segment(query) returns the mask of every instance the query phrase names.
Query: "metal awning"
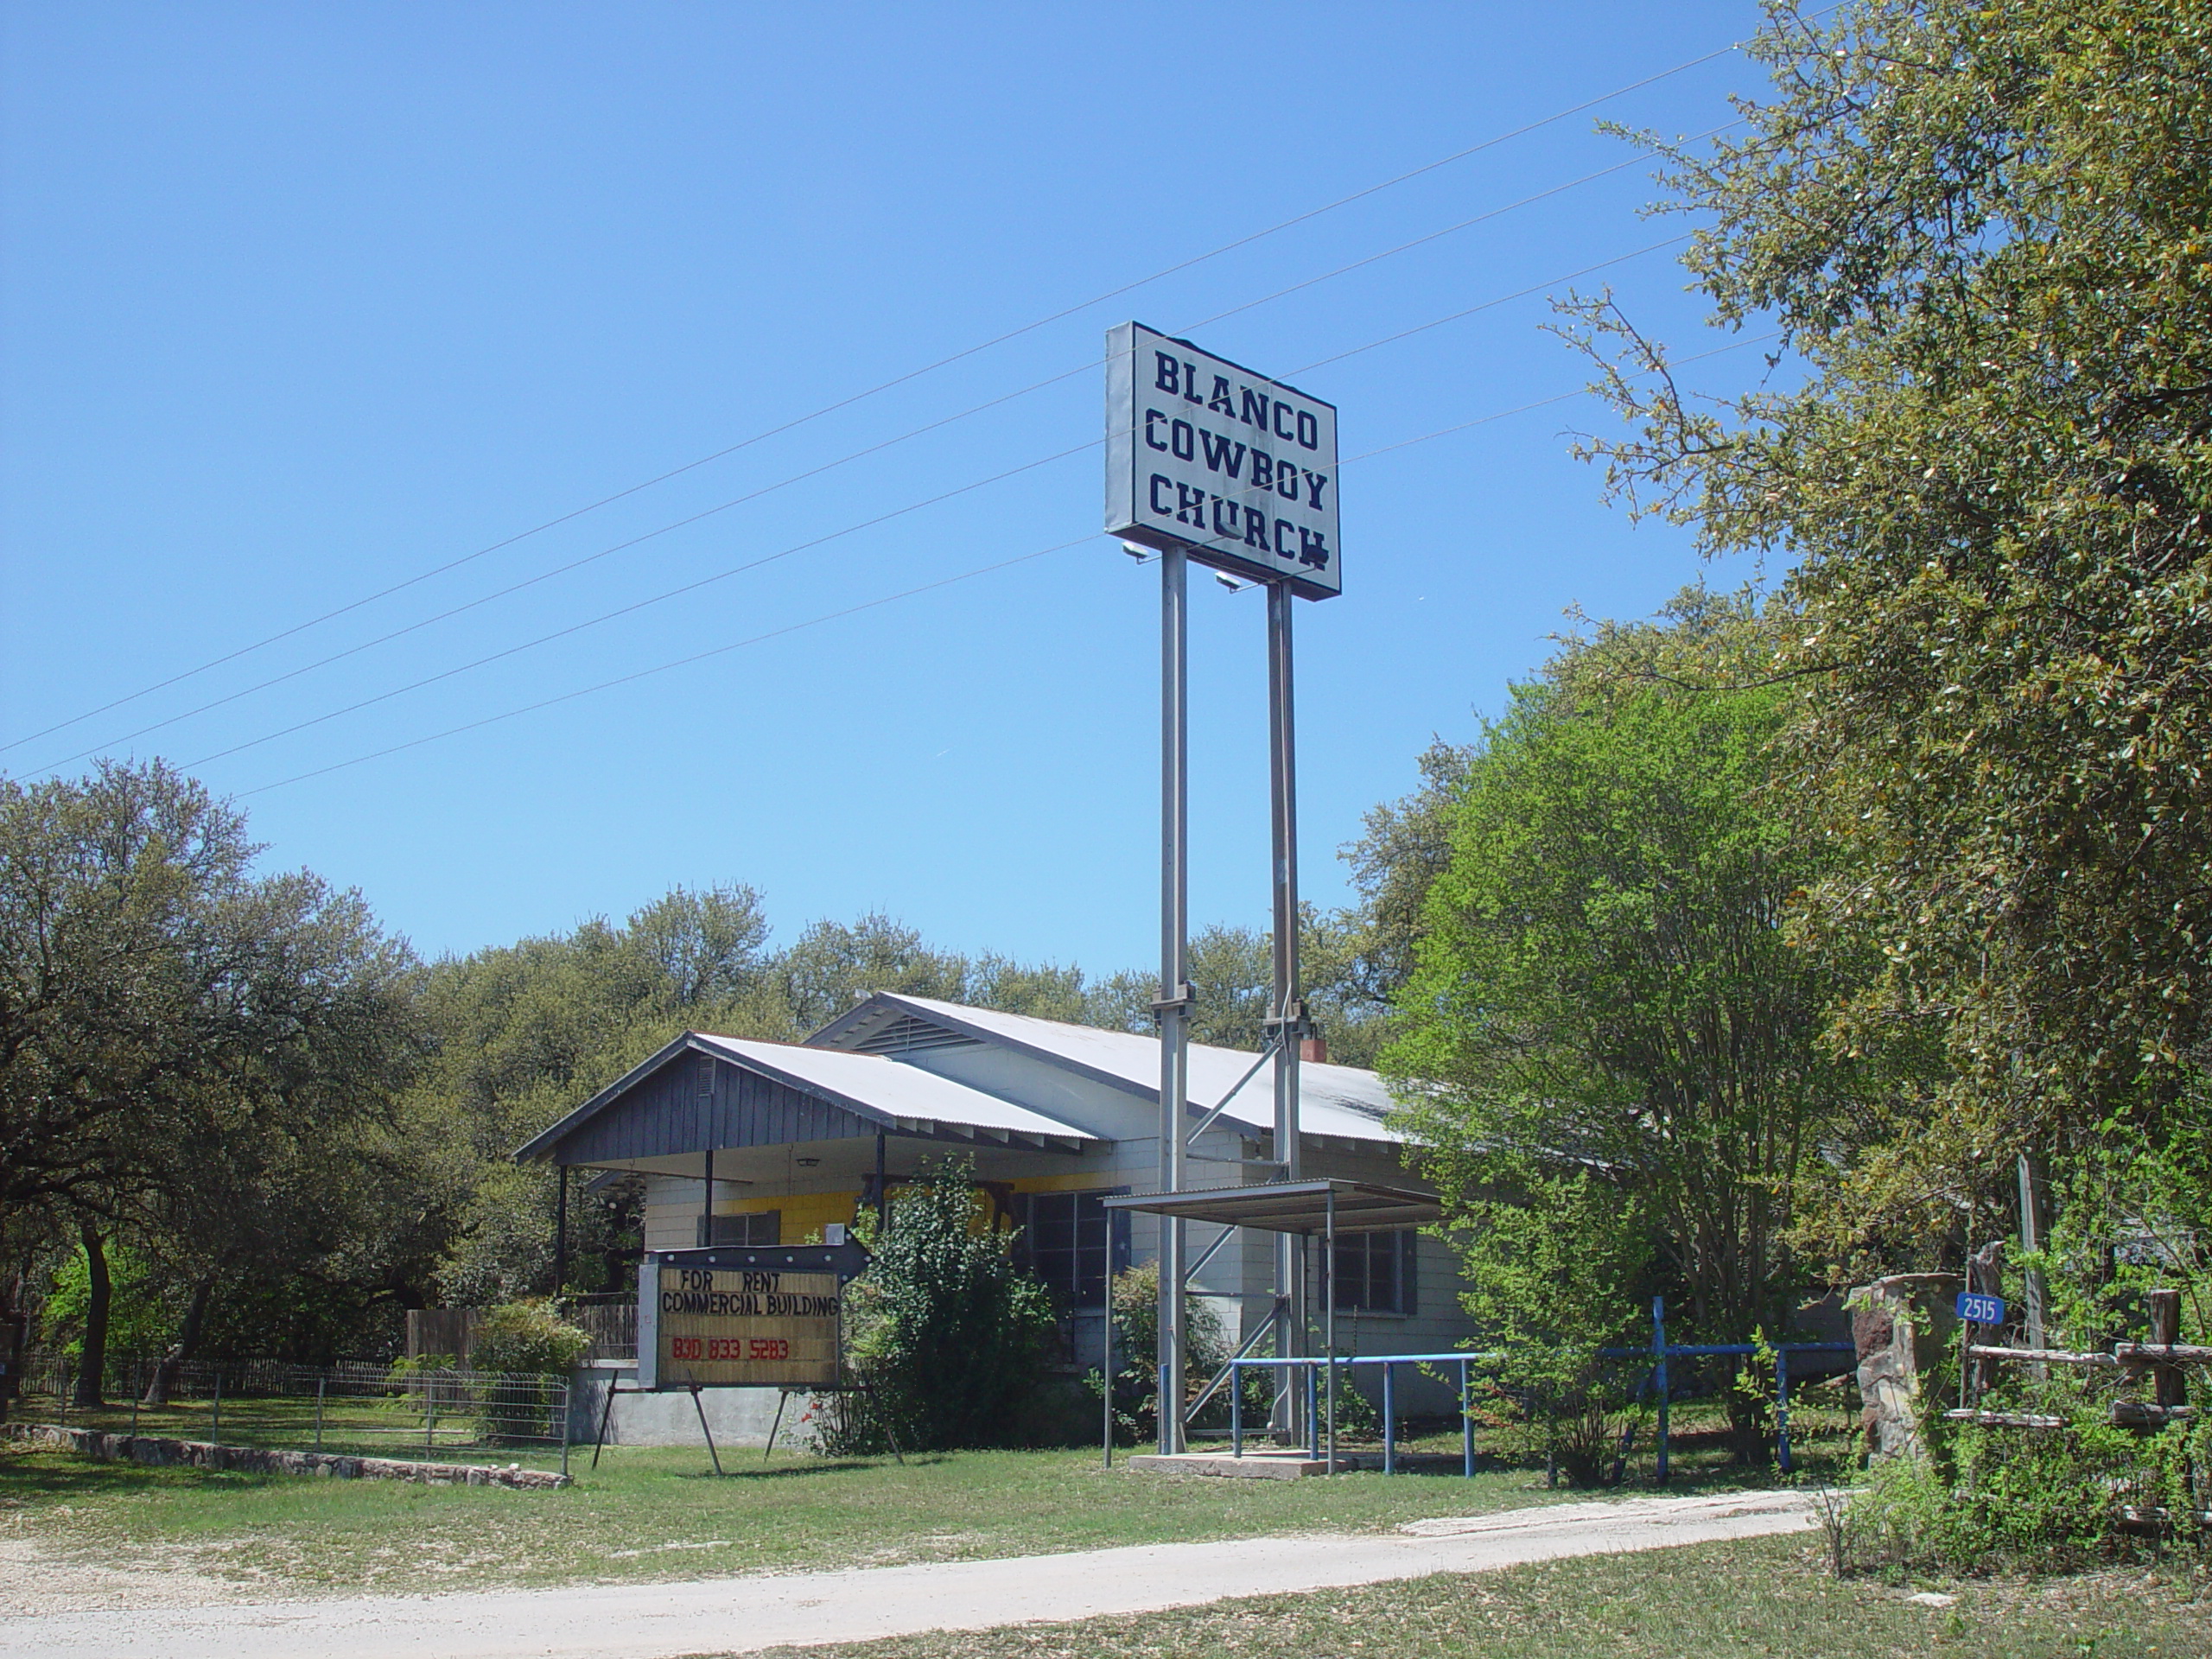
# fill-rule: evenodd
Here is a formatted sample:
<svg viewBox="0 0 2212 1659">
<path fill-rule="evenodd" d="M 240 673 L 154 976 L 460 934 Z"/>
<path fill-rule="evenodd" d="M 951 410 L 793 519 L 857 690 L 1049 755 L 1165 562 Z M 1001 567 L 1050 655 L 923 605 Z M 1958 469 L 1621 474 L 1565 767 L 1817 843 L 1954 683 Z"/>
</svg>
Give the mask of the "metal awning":
<svg viewBox="0 0 2212 1659">
<path fill-rule="evenodd" d="M 1338 1233 L 1408 1230 L 1433 1223 L 1443 1217 L 1441 1203 L 1433 1195 L 1350 1179 L 1331 1179 L 1186 1191 L 1171 1193 L 1106 1198 L 1105 1207 L 1272 1231 L 1319 1234 L 1332 1229 Z"/>
</svg>

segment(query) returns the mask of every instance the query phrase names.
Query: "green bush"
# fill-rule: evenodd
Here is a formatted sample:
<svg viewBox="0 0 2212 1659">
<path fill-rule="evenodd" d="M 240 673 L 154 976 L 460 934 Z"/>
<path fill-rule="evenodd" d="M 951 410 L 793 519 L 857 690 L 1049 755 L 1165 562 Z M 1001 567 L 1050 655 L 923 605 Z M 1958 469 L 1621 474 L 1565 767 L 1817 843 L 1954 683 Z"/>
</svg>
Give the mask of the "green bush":
<svg viewBox="0 0 2212 1659">
<path fill-rule="evenodd" d="M 579 1362 L 593 1340 L 588 1332 L 561 1319 L 550 1300 L 530 1299 L 488 1309 L 477 1325 L 469 1362 L 475 1371 L 518 1375 L 566 1375 Z"/>
<path fill-rule="evenodd" d="M 1965 1573 L 2066 1571 L 2177 1544 L 2202 1548 L 2212 1540 L 2201 1519 L 2212 1503 L 2212 1421 L 2183 1421 L 2150 1433 L 2112 1424 L 2113 1379 L 2055 1367 L 2050 1377 L 2012 1376 L 1982 1402 L 1986 1408 L 2061 1418 L 2063 1427 L 2031 1428 L 1950 1421 L 1941 1412 L 1955 1394 L 1956 1345 L 1950 1363 L 1929 1390 L 1922 1425 L 1926 1456 L 1894 1459 L 1870 1469 L 1866 1490 L 1844 1510 L 1838 1554 L 1846 1570 Z"/>
<path fill-rule="evenodd" d="M 1478 1346 L 1495 1353 L 1477 1370 L 1477 1394 L 1503 1421 L 1502 1444 L 1510 1457 L 1543 1464 L 1550 1478 L 1585 1486 L 1606 1481 L 1625 1427 L 1640 1417 L 1639 1397 L 1649 1362 L 1606 1357 L 1605 1349 L 1634 1347 L 1649 1340 L 1643 1314 L 1655 1272 L 1654 1219 L 1635 1198 L 1586 1171 L 1564 1177 L 1500 1156 L 1490 1160 L 1490 1173 L 1510 1198 L 1478 1198 L 1458 1206 L 1452 1234 L 1465 1286 L 1460 1300 L 1476 1325 Z"/>
<path fill-rule="evenodd" d="M 498 1379 L 475 1385 L 479 1438 L 491 1445 L 544 1440 L 563 1433 L 564 1397 L 530 1378 L 566 1377 L 591 1344 L 588 1333 L 562 1320 L 550 1300 L 532 1299 L 487 1309 L 478 1325 L 470 1352 L 470 1370 Z M 427 1384 L 434 1390 L 440 1385 L 434 1377 Z"/>
<path fill-rule="evenodd" d="M 1843 1558 L 1847 1570 L 1960 1573 L 2068 1572 L 2172 1541 L 2202 1544 L 2204 1538 L 2189 1496 L 2207 1466 L 2206 1429 L 2173 1427 L 2145 1440 L 2084 1415 L 2061 1431 L 1969 1427 L 1959 1430 L 1943 1457 L 1892 1459 L 1870 1469 L 1866 1491 L 1845 1511 Z M 2162 1535 L 2122 1528 L 2124 1510 L 2143 1514 L 2164 1510 L 2170 1523 Z"/>
<path fill-rule="evenodd" d="M 1117 1438 L 1141 1446 L 1156 1444 L 1158 1415 L 1159 1268 L 1155 1261 L 1132 1268 L 1113 1276 L 1109 1295 L 1114 1336 L 1114 1416 Z M 1185 1402 L 1192 1401 L 1227 1360 L 1229 1350 L 1223 1325 L 1211 1306 L 1193 1297 L 1185 1301 Z M 1210 1403 L 1208 1417 L 1227 1421 L 1227 1396 L 1224 1389 L 1217 1404 Z M 1100 1385 L 1098 1372 L 1091 1372 L 1088 1380 L 1094 1398 Z"/>
<path fill-rule="evenodd" d="M 980 1230 L 972 1164 L 950 1160 L 922 1172 L 893 1200 L 887 1230 L 873 1241 L 874 1258 L 846 1294 L 848 1359 L 865 1393 L 843 1396 L 818 1435 L 823 1449 L 836 1452 L 989 1447 L 1016 1443 L 1032 1422 L 1058 1338 L 1054 1307 L 1046 1288 L 1013 1264 L 1010 1234 Z"/>
</svg>

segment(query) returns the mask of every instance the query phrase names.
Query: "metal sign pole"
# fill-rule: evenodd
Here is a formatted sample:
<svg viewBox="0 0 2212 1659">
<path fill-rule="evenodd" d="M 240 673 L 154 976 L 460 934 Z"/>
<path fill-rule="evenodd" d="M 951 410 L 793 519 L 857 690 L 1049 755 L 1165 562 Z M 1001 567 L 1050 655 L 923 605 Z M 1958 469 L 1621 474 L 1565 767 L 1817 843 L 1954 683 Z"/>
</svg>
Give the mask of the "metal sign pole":
<svg viewBox="0 0 2212 1659">
<path fill-rule="evenodd" d="M 1187 554 L 1179 548 L 1162 553 L 1161 936 L 1160 995 L 1155 1006 L 1160 1036 L 1159 1191 L 1180 1192 L 1184 1184 L 1191 996 L 1187 944 L 1188 867 L 1188 705 Z M 1160 1220 L 1158 1328 L 1159 1452 L 1171 1456 L 1184 1450 L 1185 1308 L 1184 1223 L 1164 1216 Z"/>
<path fill-rule="evenodd" d="M 1300 1179 L 1300 1040 L 1306 1031 L 1300 982 L 1295 798 L 1292 590 L 1279 581 L 1267 585 L 1274 936 L 1272 1007 L 1275 1032 L 1274 1144 L 1282 1180 Z M 1278 1357 L 1300 1357 L 1306 1353 L 1307 1318 L 1305 1253 L 1300 1237 L 1284 1233 L 1276 1241 L 1275 1296 Z M 1278 1396 L 1275 1428 L 1295 1444 L 1302 1427 L 1297 1421 L 1298 1394 L 1287 1385 Z M 1285 1367 L 1279 1373 L 1287 1383 L 1295 1372 Z"/>
</svg>

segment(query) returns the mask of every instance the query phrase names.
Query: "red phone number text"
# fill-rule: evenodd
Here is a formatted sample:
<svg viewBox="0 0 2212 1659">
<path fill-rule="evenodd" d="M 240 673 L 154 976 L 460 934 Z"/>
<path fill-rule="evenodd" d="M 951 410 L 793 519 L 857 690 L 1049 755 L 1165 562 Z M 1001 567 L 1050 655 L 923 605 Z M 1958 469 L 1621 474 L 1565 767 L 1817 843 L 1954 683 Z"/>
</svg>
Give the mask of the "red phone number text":
<svg viewBox="0 0 2212 1659">
<path fill-rule="evenodd" d="M 784 1338 L 707 1338 L 678 1337 L 671 1338 L 671 1358 L 677 1360 L 705 1361 L 779 1361 L 790 1358 L 790 1342 Z"/>
</svg>

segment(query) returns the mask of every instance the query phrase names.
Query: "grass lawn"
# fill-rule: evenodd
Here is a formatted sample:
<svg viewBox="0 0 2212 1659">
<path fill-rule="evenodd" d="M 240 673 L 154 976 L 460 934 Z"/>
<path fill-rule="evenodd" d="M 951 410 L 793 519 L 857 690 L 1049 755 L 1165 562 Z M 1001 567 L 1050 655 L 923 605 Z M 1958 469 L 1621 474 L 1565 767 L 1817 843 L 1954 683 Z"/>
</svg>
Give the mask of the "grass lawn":
<svg viewBox="0 0 2212 1659">
<path fill-rule="evenodd" d="M 0 1442 L 0 1534 L 69 1556 L 125 1562 L 136 1555 L 217 1577 L 254 1580 L 273 1592 L 419 1591 L 512 1584 L 653 1580 L 994 1556 L 1306 1531 L 1381 1529 L 1413 1518 L 1476 1513 L 1593 1495 L 1546 1488 L 1541 1475 L 1516 1469 L 1455 1476 L 1351 1474 L 1294 1481 L 1206 1479 L 1103 1470 L 1093 1452 L 966 1452 L 892 1462 L 729 1451 L 717 1480 L 702 1448 L 609 1448 L 595 1473 L 578 1457 L 575 1485 L 552 1492 L 238 1475 L 109 1463 Z M 1669 1489 L 1771 1484 L 1772 1474 L 1742 1471 L 1726 1482 L 1685 1480 Z"/>
<path fill-rule="evenodd" d="M 1452 1659 L 1479 1655 L 1524 1659 L 1729 1659 L 1787 1654 L 1796 1659 L 1893 1659 L 1936 1654 L 1968 1659 L 2196 1659 L 2212 1654 L 2212 1599 L 2202 1576 L 2139 1569 L 2042 1582 L 2001 1581 L 1906 1585 L 1830 1579 L 1819 1567 L 1818 1551 L 1797 1539 L 1764 1539 L 1614 1556 L 1574 1559 L 1478 1575 L 1443 1575 L 1406 1583 L 1230 1601 L 1193 1610 L 979 1632 L 944 1633 L 858 1644 L 776 1650 L 782 1659 Z M 1905 1599 L 1916 1588 L 1955 1595 L 1950 1608 L 1916 1605 Z"/>
</svg>

